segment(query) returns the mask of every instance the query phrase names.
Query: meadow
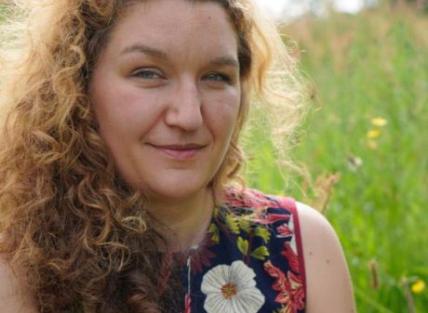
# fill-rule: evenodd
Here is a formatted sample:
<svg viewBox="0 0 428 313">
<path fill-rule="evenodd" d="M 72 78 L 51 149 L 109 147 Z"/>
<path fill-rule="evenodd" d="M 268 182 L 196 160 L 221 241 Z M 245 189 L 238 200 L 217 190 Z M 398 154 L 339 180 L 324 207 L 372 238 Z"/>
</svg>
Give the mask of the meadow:
<svg viewBox="0 0 428 313">
<path fill-rule="evenodd" d="M 428 221 L 426 209 L 428 200 L 428 16 L 404 7 L 392 9 L 384 7 L 363 12 L 357 15 L 335 14 L 327 19 L 306 18 L 282 27 L 287 43 L 291 38 L 298 43 L 302 67 L 314 90 L 312 109 L 305 120 L 292 155 L 295 160 L 303 163 L 312 178 L 294 177 L 295 183 L 284 184 L 275 155 L 263 129 L 263 121 L 250 131 L 247 142 L 250 158 L 247 177 L 251 186 L 275 193 L 285 193 L 304 200 L 325 213 L 336 230 L 343 245 L 353 279 L 358 311 L 364 313 L 428 313 Z"/>
<path fill-rule="evenodd" d="M 354 16 L 337 14 L 328 19 L 305 19 L 283 26 L 283 32 L 298 43 L 303 71 L 314 87 L 313 107 L 299 133 L 298 143 L 293 150 L 293 158 L 305 165 L 312 178 L 295 177 L 295 182 L 285 185 L 262 122 L 248 134 L 247 148 L 250 159 L 247 169 L 249 185 L 271 193 L 288 194 L 305 201 L 324 212 L 336 230 L 343 245 L 353 279 L 358 311 L 362 313 L 428 313 L 428 219 L 425 211 L 428 201 L 428 17 L 403 7 L 395 10 L 384 8 L 367 11 Z"/>
</svg>

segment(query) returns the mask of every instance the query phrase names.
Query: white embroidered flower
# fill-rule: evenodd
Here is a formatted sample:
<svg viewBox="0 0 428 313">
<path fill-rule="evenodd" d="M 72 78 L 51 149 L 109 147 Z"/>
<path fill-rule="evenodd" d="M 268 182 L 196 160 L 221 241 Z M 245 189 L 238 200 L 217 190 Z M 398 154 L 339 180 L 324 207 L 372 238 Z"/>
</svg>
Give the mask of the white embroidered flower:
<svg viewBox="0 0 428 313">
<path fill-rule="evenodd" d="M 255 275 L 254 271 L 241 261 L 235 261 L 230 266 L 226 265 L 218 265 L 204 275 L 201 288 L 203 293 L 207 296 L 204 305 L 204 309 L 209 313 L 257 313 L 265 301 L 264 295 L 256 288 Z"/>
</svg>

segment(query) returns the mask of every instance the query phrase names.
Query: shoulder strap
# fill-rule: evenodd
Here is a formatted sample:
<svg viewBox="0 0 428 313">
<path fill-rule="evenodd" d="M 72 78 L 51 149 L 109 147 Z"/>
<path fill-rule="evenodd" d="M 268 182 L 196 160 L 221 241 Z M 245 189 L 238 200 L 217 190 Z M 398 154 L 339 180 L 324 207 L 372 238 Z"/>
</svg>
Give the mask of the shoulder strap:
<svg viewBox="0 0 428 313">
<path fill-rule="evenodd" d="M 299 266 L 299 271 L 303 281 L 304 290 L 306 299 L 307 291 L 306 278 L 305 267 L 302 238 L 299 218 L 298 209 L 298 204 L 293 198 L 285 197 L 279 197 L 280 202 L 281 206 L 291 212 L 291 216 L 293 225 L 293 230 L 295 238 L 297 254 L 298 254 Z"/>
</svg>

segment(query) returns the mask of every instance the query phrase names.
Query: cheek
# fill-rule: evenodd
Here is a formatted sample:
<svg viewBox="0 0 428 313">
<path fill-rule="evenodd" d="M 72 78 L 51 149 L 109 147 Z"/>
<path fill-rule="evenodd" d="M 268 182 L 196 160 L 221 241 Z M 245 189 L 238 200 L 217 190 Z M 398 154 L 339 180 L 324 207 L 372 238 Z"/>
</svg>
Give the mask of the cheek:
<svg viewBox="0 0 428 313">
<path fill-rule="evenodd" d="M 226 136 L 233 131 L 237 121 L 240 103 L 240 99 L 239 92 L 234 91 L 222 96 L 217 97 L 213 97 L 206 107 L 205 111 L 208 124 L 218 133 L 220 133 Z"/>
<path fill-rule="evenodd" d="M 156 121 L 160 114 L 160 107 L 159 98 L 149 93 L 143 95 L 140 90 L 126 86 L 116 86 L 113 88 L 104 90 L 104 92 L 94 96 L 94 106 L 101 133 L 106 135 L 109 134 L 126 140 L 128 138 L 121 136 L 133 134 L 140 136 L 149 130 Z"/>
</svg>

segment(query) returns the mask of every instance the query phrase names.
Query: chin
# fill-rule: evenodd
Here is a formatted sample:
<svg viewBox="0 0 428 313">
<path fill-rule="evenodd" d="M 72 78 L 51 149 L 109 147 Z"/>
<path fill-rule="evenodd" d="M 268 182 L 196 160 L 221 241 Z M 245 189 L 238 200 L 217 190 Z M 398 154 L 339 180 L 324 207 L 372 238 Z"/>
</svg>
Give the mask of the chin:
<svg viewBox="0 0 428 313">
<path fill-rule="evenodd" d="M 148 198 L 157 199 L 162 202 L 179 201 L 185 201 L 192 198 L 197 196 L 201 192 L 205 191 L 208 185 L 202 184 L 188 184 L 185 180 L 181 180 L 173 183 L 165 183 L 161 185 L 155 186 L 145 186 L 140 188 L 143 194 L 145 194 Z"/>
</svg>

